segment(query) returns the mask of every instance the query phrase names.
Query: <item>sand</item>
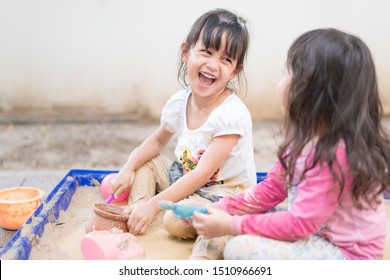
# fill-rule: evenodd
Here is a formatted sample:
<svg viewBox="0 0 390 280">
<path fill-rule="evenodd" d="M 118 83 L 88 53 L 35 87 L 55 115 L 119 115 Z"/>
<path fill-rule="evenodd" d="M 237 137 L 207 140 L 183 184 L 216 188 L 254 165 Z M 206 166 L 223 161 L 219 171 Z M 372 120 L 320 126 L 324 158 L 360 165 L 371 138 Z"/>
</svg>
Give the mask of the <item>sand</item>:
<svg viewBox="0 0 390 280">
<path fill-rule="evenodd" d="M 59 219 L 54 223 L 50 223 L 46 225 L 42 237 L 36 241 L 31 251 L 29 259 L 50 260 L 54 259 L 59 260 L 84 260 L 80 246 L 81 240 L 86 234 L 85 228 L 88 223 L 92 213 L 92 204 L 104 201 L 101 195 L 98 187 L 78 187 L 66 212 L 61 212 Z M 162 218 L 164 213 L 161 212 L 143 236 L 137 236 L 137 241 L 144 247 L 145 253 L 145 259 L 161 260 L 166 259 L 187 259 L 191 252 L 193 241 L 180 240 L 169 235 L 162 226 Z M 116 203 L 122 206 L 123 203 Z"/>
</svg>

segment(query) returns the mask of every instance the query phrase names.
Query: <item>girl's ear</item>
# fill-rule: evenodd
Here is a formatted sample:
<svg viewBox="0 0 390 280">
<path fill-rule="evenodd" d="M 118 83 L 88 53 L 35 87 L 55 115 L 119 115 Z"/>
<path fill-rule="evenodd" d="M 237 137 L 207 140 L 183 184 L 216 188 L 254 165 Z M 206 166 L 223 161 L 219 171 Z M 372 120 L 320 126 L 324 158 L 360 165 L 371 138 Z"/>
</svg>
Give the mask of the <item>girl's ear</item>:
<svg viewBox="0 0 390 280">
<path fill-rule="evenodd" d="M 233 71 L 231 75 L 230 80 L 234 79 L 243 69 L 243 65 L 239 65 L 239 67 L 238 65 L 234 71 Z"/>
<path fill-rule="evenodd" d="M 187 44 L 186 42 L 182 42 L 180 46 L 181 56 L 181 58 L 186 64 L 188 60 L 188 49 Z"/>
</svg>

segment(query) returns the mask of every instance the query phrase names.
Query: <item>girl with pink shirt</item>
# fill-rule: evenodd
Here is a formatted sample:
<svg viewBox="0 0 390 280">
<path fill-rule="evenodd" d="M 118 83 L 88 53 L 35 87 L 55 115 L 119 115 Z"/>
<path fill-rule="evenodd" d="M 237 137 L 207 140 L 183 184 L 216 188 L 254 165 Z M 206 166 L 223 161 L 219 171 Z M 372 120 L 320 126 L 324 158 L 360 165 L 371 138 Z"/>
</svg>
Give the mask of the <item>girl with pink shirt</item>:
<svg viewBox="0 0 390 280">
<path fill-rule="evenodd" d="M 285 74 L 277 86 L 285 118 L 284 125 L 284 140 L 279 147 L 278 159 L 264 181 L 235 196 L 223 198 L 208 208 L 208 214 L 196 213 L 193 218 L 193 225 L 199 235 L 209 238 L 228 235 L 232 236 L 225 246 L 223 254 L 225 259 L 382 259 L 386 233 L 386 217 L 383 194 L 390 191 L 390 175 L 388 171 L 390 159 L 389 137 L 383 129 L 381 123 L 382 106 L 380 101 L 374 63 L 369 49 L 360 38 L 334 29 L 320 29 L 306 32 L 294 41 L 288 52 Z M 275 210 L 287 197 L 288 209 Z"/>
</svg>

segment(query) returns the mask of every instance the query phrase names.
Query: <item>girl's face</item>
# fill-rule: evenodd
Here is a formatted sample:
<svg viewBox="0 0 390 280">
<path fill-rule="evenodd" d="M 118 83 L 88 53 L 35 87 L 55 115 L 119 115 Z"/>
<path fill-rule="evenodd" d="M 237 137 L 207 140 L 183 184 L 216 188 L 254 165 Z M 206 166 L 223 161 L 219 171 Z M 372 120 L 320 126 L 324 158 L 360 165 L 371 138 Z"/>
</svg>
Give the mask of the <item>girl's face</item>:
<svg viewBox="0 0 390 280">
<path fill-rule="evenodd" d="M 185 63 L 187 63 L 187 74 L 192 92 L 197 95 L 203 97 L 209 97 L 224 93 L 226 86 L 226 84 L 238 74 L 237 65 L 237 60 L 227 56 L 224 51 L 225 49 L 225 39 L 223 35 L 220 47 L 218 51 L 213 48 L 206 48 L 203 43 L 202 39 L 199 39 L 195 46 L 188 50 L 184 42 L 181 47 L 182 53 L 182 58 Z M 202 34 L 198 37 L 202 38 Z"/>
<path fill-rule="evenodd" d="M 285 71 L 284 69 L 282 78 L 279 81 L 277 87 L 277 92 L 281 105 L 282 113 L 284 114 L 286 113 L 287 103 L 288 91 L 292 76 L 286 69 Z"/>
</svg>

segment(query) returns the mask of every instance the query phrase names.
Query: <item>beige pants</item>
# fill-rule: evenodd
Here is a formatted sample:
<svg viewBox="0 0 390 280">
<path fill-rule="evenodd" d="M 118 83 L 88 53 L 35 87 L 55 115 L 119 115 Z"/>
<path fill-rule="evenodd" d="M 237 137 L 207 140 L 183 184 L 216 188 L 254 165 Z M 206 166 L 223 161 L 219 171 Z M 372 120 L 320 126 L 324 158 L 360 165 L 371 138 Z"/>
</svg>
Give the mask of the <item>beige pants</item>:
<svg viewBox="0 0 390 280">
<path fill-rule="evenodd" d="M 128 203 L 131 205 L 142 199 L 149 199 L 158 193 L 169 187 L 168 169 L 169 169 L 173 161 L 160 154 L 155 157 L 146 163 L 136 171 L 130 194 Z M 197 238 L 193 247 L 191 258 L 217 259 L 221 259 L 224 246 L 227 240 L 228 239 L 224 237 L 207 240 L 198 236 L 194 228 L 187 222 L 181 219 L 177 219 L 172 211 L 166 211 L 163 220 L 163 224 L 166 230 L 172 235 L 182 239 L 190 239 Z M 190 200 L 201 201 L 210 204 L 212 203 L 208 200 L 196 194 L 194 194 L 179 202 L 181 203 L 188 204 Z"/>
<path fill-rule="evenodd" d="M 135 203 L 144 198 L 148 200 L 152 197 L 157 193 L 162 191 L 169 187 L 168 170 L 173 161 L 166 157 L 159 154 L 146 163 L 142 166 L 136 171 L 129 198 L 128 203 L 130 205 Z"/>
</svg>

